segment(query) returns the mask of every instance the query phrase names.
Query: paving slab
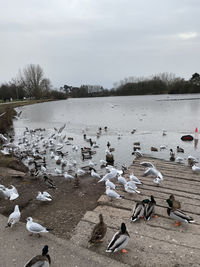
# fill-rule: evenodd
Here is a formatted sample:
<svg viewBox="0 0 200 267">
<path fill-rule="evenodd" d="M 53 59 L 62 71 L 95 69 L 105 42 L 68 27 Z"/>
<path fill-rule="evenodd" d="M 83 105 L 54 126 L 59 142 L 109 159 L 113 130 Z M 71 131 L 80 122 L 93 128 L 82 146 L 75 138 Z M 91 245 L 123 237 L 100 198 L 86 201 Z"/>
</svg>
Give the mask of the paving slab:
<svg viewBox="0 0 200 267">
<path fill-rule="evenodd" d="M 102 255 L 113 259 L 119 262 L 133 266 L 149 267 L 158 266 L 176 267 L 181 266 L 199 266 L 200 258 L 200 243 L 199 239 L 200 233 L 200 189 L 200 176 L 192 172 L 191 168 L 185 165 L 152 158 L 143 158 L 135 160 L 125 176 L 128 181 L 129 174 L 133 172 L 145 185 L 139 186 L 140 194 L 129 194 L 124 191 L 122 186 L 117 183 L 117 191 L 125 198 L 111 201 L 105 194 L 101 196 L 98 202 L 99 205 L 92 211 L 88 211 L 77 226 L 75 234 L 72 238 L 73 241 L 83 247 Z M 147 222 L 141 219 L 140 221 L 134 223 L 130 221 L 132 210 L 137 202 L 145 198 L 149 197 L 153 194 L 157 203 L 156 210 L 157 217 Z M 125 222 L 131 237 L 127 247 L 128 252 L 125 256 L 120 253 L 107 254 L 105 250 L 113 234 L 119 229 L 122 222 Z M 195 224 L 184 224 L 176 228 L 172 219 L 168 217 L 166 200 L 172 192 L 181 203 L 182 210 L 195 219 Z M 101 212 L 108 227 L 107 233 L 102 244 L 88 248 L 88 240 L 94 226 L 98 221 L 98 216 Z M 163 174 L 164 180 L 161 185 L 157 186 L 153 181 L 153 177 L 150 176 L 146 177 L 143 176 L 145 168 L 139 164 L 143 161 L 151 161 L 159 170 Z"/>
</svg>

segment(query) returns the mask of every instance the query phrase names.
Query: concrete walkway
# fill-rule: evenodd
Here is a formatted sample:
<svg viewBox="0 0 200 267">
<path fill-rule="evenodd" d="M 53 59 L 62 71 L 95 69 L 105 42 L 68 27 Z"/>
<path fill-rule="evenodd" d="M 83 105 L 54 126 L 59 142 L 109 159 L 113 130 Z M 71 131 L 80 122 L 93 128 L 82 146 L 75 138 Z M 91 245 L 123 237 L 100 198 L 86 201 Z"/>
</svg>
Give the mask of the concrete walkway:
<svg viewBox="0 0 200 267">
<path fill-rule="evenodd" d="M 98 220 L 99 213 L 103 213 L 104 219 L 108 226 L 107 234 L 104 242 L 101 246 L 89 249 L 103 256 L 108 256 L 119 262 L 133 266 L 157 267 L 162 266 L 173 267 L 184 266 L 200 266 L 200 200 L 200 174 L 194 174 L 191 169 L 187 166 L 156 159 L 144 158 L 140 160 L 136 160 L 133 165 L 129 168 L 129 173 L 132 172 L 145 184 L 138 187 L 142 194 L 129 194 L 125 192 L 119 184 L 118 188 L 118 192 L 126 198 L 124 199 L 114 200 L 111 202 L 105 194 L 99 200 L 99 204 L 94 211 L 88 211 L 78 225 L 75 234 L 72 238 L 74 242 L 85 248 L 90 231 Z M 157 203 L 156 210 L 156 214 L 160 217 L 154 218 L 147 222 L 142 219 L 136 222 L 130 222 L 130 218 L 132 214 L 132 210 L 137 201 L 150 197 L 153 194 Z M 109 256 L 105 251 L 106 246 L 113 235 L 119 228 L 122 222 L 125 222 L 131 238 L 127 246 L 128 254 L 115 253 Z M 192 224 L 183 224 L 179 227 L 174 227 L 174 221 L 167 216 L 167 205 L 166 200 L 172 192 L 181 203 L 182 211 L 193 217 L 196 223 Z M 158 186 L 154 184 L 152 177 L 143 177 L 145 168 L 138 164 L 142 161 L 150 161 L 160 170 L 163 175 L 164 179 L 163 183 Z"/>
<path fill-rule="evenodd" d="M 36 236 L 29 236 L 29 232 L 26 230 L 24 222 L 13 226 L 13 228 L 4 228 L 7 224 L 7 218 L 0 214 L 0 267 L 23 267 L 26 262 L 31 258 L 36 255 L 41 254 L 43 246 L 47 244 L 49 247 L 49 253 L 51 257 L 52 261 L 51 267 L 76 267 L 95 267 L 99 266 L 101 267 L 105 266 L 112 267 L 117 266 L 122 267 L 128 265 L 121 264 L 111 259 L 91 251 L 78 246 L 69 240 L 64 240 L 60 239 L 49 233 L 45 234 L 39 238 Z"/>
</svg>

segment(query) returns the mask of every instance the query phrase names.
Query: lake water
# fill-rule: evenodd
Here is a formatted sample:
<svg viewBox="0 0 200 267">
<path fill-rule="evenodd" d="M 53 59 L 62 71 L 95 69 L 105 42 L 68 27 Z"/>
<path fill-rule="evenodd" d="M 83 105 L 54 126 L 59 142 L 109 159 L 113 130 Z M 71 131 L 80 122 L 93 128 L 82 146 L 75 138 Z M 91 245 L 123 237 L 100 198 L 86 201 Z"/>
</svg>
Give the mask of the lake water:
<svg viewBox="0 0 200 267">
<path fill-rule="evenodd" d="M 192 134 L 194 137 L 194 132 L 196 127 L 200 128 L 200 94 L 191 95 L 171 95 L 137 96 L 111 97 L 70 99 L 64 100 L 37 104 L 23 107 L 17 109 L 22 111 L 20 119 L 15 121 L 14 124 L 16 139 L 23 134 L 26 126 L 30 129 L 39 128 L 46 128 L 45 136 L 47 137 L 54 132 L 54 127 L 59 128 L 66 122 L 66 126 L 62 133 L 75 139 L 70 143 L 79 147 L 89 146 L 89 143 L 85 142 L 83 138 L 83 132 L 96 141 L 99 146 L 96 150 L 97 152 L 93 159 L 99 170 L 99 159 L 105 159 L 106 144 L 109 141 L 114 149 L 115 165 L 118 167 L 125 163 L 129 166 L 132 162 L 133 158 L 131 154 L 133 150 L 133 142 L 141 142 L 141 152 L 160 158 L 169 159 L 169 149 L 172 148 L 175 152 L 177 145 L 185 149 L 185 154 L 178 154 L 186 159 L 189 154 L 199 158 L 199 146 L 194 147 L 194 142 L 184 142 L 180 139 L 183 134 Z M 66 149 L 69 153 L 68 159 L 76 159 L 81 166 L 87 165 L 87 161 L 82 162 L 80 150 L 76 152 L 72 150 L 72 146 L 66 145 Z M 156 152 L 151 152 L 151 145 L 158 148 L 162 145 L 166 145 L 168 149 Z M 109 127 L 107 131 L 102 130 L 101 136 L 97 139 L 96 134 L 99 127 L 105 128 L 105 126 Z M 163 130 L 166 130 L 167 136 L 162 136 Z M 54 168 L 53 164 L 49 164 L 49 169 Z M 135 133 L 131 134 L 132 129 L 136 129 Z M 121 138 L 118 137 L 120 133 Z"/>
</svg>

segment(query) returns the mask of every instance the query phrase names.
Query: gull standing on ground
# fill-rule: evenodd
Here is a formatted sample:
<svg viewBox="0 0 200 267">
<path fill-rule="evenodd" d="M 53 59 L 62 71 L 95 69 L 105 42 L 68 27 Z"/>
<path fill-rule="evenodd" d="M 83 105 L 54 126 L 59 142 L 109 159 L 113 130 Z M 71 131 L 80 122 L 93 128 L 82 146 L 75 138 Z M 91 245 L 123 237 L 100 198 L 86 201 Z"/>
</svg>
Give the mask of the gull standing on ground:
<svg viewBox="0 0 200 267">
<path fill-rule="evenodd" d="M 38 234 L 39 237 L 40 235 L 40 233 L 44 233 L 49 232 L 50 229 L 48 229 L 37 223 L 33 222 L 33 221 L 32 217 L 28 217 L 27 219 L 26 228 L 29 232 L 33 233 Z"/>
<path fill-rule="evenodd" d="M 2 193 L 5 199 L 14 200 L 19 197 L 19 195 L 17 189 L 12 185 L 11 184 L 11 188 L 6 188 L 5 186 L 1 185 L 0 186 L 0 193 Z"/>
<path fill-rule="evenodd" d="M 110 188 L 115 190 L 116 188 L 115 184 L 108 180 L 107 179 L 105 183 L 106 187 L 110 187 Z"/>
<path fill-rule="evenodd" d="M 125 178 L 123 176 L 119 175 L 118 178 L 118 182 L 123 185 L 125 185 L 127 182 Z"/>
<path fill-rule="evenodd" d="M 19 222 L 21 215 L 19 208 L 19 206 L 17 205 L 15 205 L 14 211 L 10 214 L 8 219 L 7 226 L 10 227 L 11 227 L 18 222 Z"/>
<path fill-rule="evenodd" d="M 95 178 L 101 179 L 101 177 L 98 173 L 93 170 L 95 169 L 92 169 L 91 172 L 91 176 Z"/>
<path fill-rule="evenodd" d="M 143 184 L 132 172 L 129 177 L 130 179 L 130 181 L 132 181 L 136 184 L 142 185 Z"/>
<path fill-rule="evenodd" d="M 107 197 L 108 195 L 111 199 L 112 201 L 113 197 L 115 199 L 120 199 L 123 197 L 118 194 L 118 193 L 111 189 L 110 188 L 109 186 L 106 187 L 106 191 Z"/>
</svg>

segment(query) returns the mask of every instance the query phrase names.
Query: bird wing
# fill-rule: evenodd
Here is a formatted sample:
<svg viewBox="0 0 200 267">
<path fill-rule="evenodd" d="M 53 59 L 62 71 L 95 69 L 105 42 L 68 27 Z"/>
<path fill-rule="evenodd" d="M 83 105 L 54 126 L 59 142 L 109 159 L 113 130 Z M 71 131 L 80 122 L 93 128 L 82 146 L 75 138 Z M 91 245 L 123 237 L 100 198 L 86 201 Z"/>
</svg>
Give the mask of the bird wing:
<svg viewBox="0 0 200 267">
<path fill-rule="evenodd" d="M 181 211 L 179 210 L 172 210 L 170 214 L 170 217 L 176 220 L 181 221 L 185 221 L 183 222 L 188 221 L 192 221 L 190 222 L 194 221 L 193 218 L 187 215 Z"/>
<path fill-rule="evenodd" d="M 38 255 L 34 257 L 33 257 L 29 262 L 24 265 L 24 267 L 30 267 L 35 266 L 42 267 L 40 266 L 48 267 L 49 265 L 48 261 L 46 257 L 47 256 Z"/>
<path fill-rule="evenodd" d="M 142 162 L 139 164 L 145 167 L 148 167 L 155 168 L 153 164 L 150 162 Z"/>
<path fill-rule="evenodd" d="M 115 251 L 117 248 L 117 251 L 126 240 L 128 236 L 126 235 L 121 234 L 121 232 L 117 232 L 113 237 L 111 241 L 108 246 L 107 250 L 110 251 L 108 250 Z"/>
</svg>

